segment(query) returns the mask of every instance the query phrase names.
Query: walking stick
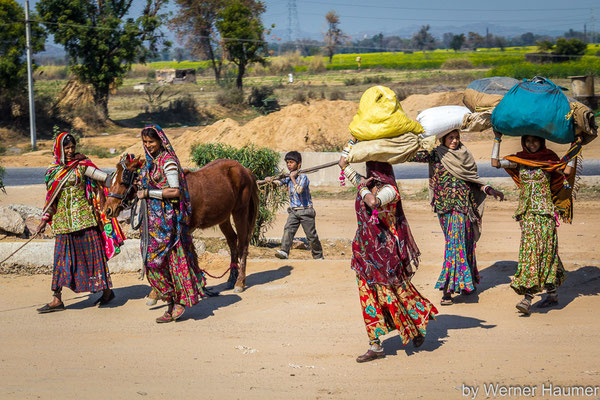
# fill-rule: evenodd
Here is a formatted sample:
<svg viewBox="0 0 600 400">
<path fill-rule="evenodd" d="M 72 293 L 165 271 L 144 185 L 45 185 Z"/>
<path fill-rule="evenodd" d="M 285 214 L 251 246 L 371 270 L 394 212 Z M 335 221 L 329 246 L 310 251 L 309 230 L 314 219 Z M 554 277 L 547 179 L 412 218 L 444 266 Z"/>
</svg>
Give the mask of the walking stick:
<svg viewBox="0 0 600 400">
<path fill-rule="evenodd" d="M 330 167 L 336 165 L 338 165 L 338 161 L 332 161 L 327 163 L 315 166 L 310 168 L 302 169 L 298 171 L 299 174 L 303 173 L 305 174 L 315 172 L 322 169 Z M 290 175 L 288 174 L 281 174 L 276 176 L 278 177 L 276 178 L 284 178 Z M 263 179 L 264 180 L 258 180 L 257 183 L 258 185 L 267 183 L 267 181 Z"/>
<path fill-rule="evenodd" d="M 0 264 L 2 264 L 12 257 L 15 254 L 19 251 L 34 239 L 38 236 L 40 232 L 36 233 L 28 240 L 26 242 L 13 252 L 7 257 L 4 260 L 0 261 Z"/>
</svg>

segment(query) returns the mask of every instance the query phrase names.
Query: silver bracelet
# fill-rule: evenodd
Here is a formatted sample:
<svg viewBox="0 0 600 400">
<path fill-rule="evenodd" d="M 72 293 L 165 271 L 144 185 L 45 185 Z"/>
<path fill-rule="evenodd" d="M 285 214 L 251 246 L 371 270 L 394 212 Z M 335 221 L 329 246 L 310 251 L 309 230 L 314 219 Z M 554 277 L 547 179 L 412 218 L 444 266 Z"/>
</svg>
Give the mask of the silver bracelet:
<svg viewBox="0 0 600 400">
<path fill-rule="evenodd" d="M 499 158 L 500 144 L 498 141 L 494 141 L 491 158 L 493 159 L 497 159 Z"/>
<path fill-rule="evenodd" d="M 152 198 L 162 200 L 163 198 L 163 191 L 161 190 L 148 190 L 148 198 Z"/>
<path fill-rule="evenodd" d="M 371 192 L 368 188 L 364 187 L 362 188 L 361 188 L 359 192 L 362 199 L 364 199 L 366 196 L 367 195 L 371 193 Z"/>
</svg>

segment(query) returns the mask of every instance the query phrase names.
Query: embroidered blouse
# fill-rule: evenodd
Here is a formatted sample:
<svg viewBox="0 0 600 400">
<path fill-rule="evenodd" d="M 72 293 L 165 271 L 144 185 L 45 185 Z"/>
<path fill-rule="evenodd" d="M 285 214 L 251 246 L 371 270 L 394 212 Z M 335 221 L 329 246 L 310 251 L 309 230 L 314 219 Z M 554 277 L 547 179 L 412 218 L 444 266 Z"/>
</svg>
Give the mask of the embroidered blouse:
<svg viewBox="0 0 600 400">
<path fill-rule="evenodd" d="M 552 200 L 552 196 L 550 188 L 550 182 L 548 173 L 539 168 L 529 168 L 522 165 L 519 170 L 519 175 L 521 183 L 521 188 L 519 198 L 519 204 L 514 216 L 517 220 L 522 215 L 528 212 L 533 214 L 548 215 L 555 216 L 555 208 Z"/>
<path fill-rule="evenodd" d="M 473 192 L 465 181 L 454 176 L 444 167 L 439 158 L 437 152 L 419 151 L 410 161 L 415 162 L 428 163 L 431 165 L 433 172 L 430 178 L 431 198 L 431 205 L 436 213 L 443 214 L 455 211 L 465 214 L 469 214 L 469 209 L 477 209 Z"/>
<path fill-rule="evenodd" d="M 85 188 L 85 178 L 84 174 L 87 166 L 81 166 L 74 169 L 70 174 L 61 190 L 56 206 L 56 212 L 52 219 L 52 229 L 55 234 L 62 234 L 71 233 L 97 225 L 92 206 L 86 197 Z"/>
</svg>

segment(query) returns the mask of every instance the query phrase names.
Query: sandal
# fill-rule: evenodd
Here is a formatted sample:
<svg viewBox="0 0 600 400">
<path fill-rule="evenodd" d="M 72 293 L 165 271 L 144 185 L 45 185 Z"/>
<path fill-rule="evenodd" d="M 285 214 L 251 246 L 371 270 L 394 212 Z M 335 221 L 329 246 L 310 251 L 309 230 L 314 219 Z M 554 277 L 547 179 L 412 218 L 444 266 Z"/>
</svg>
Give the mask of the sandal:
<svg viewBox="0 0 600 400">
<path fill-rule="evenodd" d="M 111 290 L 109 295 L 106 299 L 103 293 L 94 303 L 94 305 L 98 305 L 100 306 L 108 304 L 109 302 L 115 298 L 115 296 L 114 291 Z"/>
<path fill-rule="evenodd" d="M 420 335 L 413 338 L 413 345 L 417 348 L 419 347 L 423 344 L 425 340 L 425 336 L 421 335 Z"/>
<path fill-rule="evenodd" d="M 156 319 L 156 322 L 159 323 L 167 323 L 175 321 L 173 318 L 172 314 L 168 311 L 166 311 L 162 316 Z"/>
<path fill-rule="evenodd" d="M 527 315 L 530 315 L 531 300 L 527 299 L 529 298 L 524 298 L 516 305 L 516 307 L 520 313 Z"/>
<path fill-rule="evenodd" d="M 367 362 L 382 358 L 385 358 L 385 354 L 383 350 L 379 351 L 374 351 L 370 349 L 367 352 L 361 355 L 356 358 L 356 362 L 360 363 Z"/>
<path fill-rule="evenodd" d="M 64 303 L 60 302 L 59 304 L 55 306 L 51 306 L 47 304 L 42 307 L 37 309 L 37 312 L 41 314 L 46 313 L 48 313 L 60 311 L 64 311 L 65 309 Z"/>
<path fill-rule="evenodd" d="M 453 301 L 452 298 L 442 298 L 440 302 L 440 303 L 442 306 L 446 306 L 453 305 Z"/>
<path fill-rule="evenodd" d="M 175 304 L 171 313 L 172 320 L 175 321 L 177 320 L 184 314 L 185 310 L 185 306 L 184 306 L 180 304 Z"/>
</svg>

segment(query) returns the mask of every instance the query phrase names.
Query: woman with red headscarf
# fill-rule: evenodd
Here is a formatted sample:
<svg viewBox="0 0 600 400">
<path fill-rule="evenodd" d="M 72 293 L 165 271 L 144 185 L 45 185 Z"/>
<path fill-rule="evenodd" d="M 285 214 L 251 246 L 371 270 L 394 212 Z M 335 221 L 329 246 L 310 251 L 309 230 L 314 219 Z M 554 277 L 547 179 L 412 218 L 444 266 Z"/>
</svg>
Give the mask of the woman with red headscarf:
<svg viewBox="0 0 600 400">
<path fill-rule="evenodd" d="M 370 343 L 370 350 L 356 358 L 356 362 L 365 362 L 385 357 L 380 337 L 396 329 L 405 345 L 411 340 L 417 348 L 424 343 L 428 322 L 437 314 L 437 309 L 417 291 L 410 281 L 418 264 L 419 250 L 413 238 L 402 208 L 399 193 L 391 164 L 381 162 L 367 162 L 367 179 L 360 176 L 347 162 L 343 155 L 338 162 L 347 179 L 360 188 L 355 203 L 358 227 L 352 246 L 353 251 L 351 267 L 356 273 L 363 316 Z"/>
<path fill-rule="evenodd" d="M 147 202 L 148 218 L 147 232 L 142 232 L 142 237 L 147 238 L 147 242 L 142 241 L 142 254 L 148 280 L 153 289 L 168 302 L 168 308 L 162 316 L 156 319 L 156 323 L 167 323 L 177 320 L 183 315 L 186 306 L 194 306 L 205 294 L 205 278 L 198 266 L 196 253 L 189 231 L 189 226 L 191 215 L 191 204 L 186 179 L 174 150 L 165 134 L 158 125 L 151 125 L 143 129 L 141 135 L 147 160 L 141 170 L 142 189 L 136 195 Z M 148 246 L 145 253 L 143 246 Z"/>
<path fill-rule="evenodd" d="M 38 309 L 39 314 L 65 310 L 61 297 L 63 287 L 67 287 L 77 293 L 102 291 L 103 295 L 96 300 L 96 304 L 105 305 L 115 297 L 113 291 L 106 260 L 119 252 L 118 246 L 123 242 L 123 235 L 115 219 L 109 220 L 102 214 L 101 206 L 104 196 L 104 186 L 110 186 L 110 176 L 96 167 L 85 155 L 76 152 L 76 142 L 74 137 L 67 133 L 62 133 L 55 139 L 54 150 L 54 162 L 47 169 L 45 177 L 47 193 L 42 220 L 37 229 L 37 233 L 43 231 L 47 224 L 51 224 L 55 239 L 54 263 L 52 284 L 53 298 L 51 302 Z"/>
<path fill-rule="evenodd" d="M 565 270 L 558 254 L 558 239 L 557 235 L 558 217 L 570 223 L 572 219 L 572 189 L 575 178 L 575 170 L 574 166 L 577 156 L 581 150 L 581 145 L 575 143 L 561 160 L 554 151 L 546 148 L 545 139 L 535 136 L 525 136 L 521 138 L 522 151 L 499 160 L 501 134 L 496 131 L 491 160 L 492 167 L 505 168 L 520 190 L 519 205 L 513 217 L 519 222 L 522 231 L 520 245 L 518 267 L 511 284 L 516 293 L 525 297 L 515 306 L 519 312 L 529 316 L 532 301 L 535 295 L 545 289 L 547 294 L 539 307 L 548 307 L 558 304 L 557 288 L 565 281 Z"/>
</svg>

